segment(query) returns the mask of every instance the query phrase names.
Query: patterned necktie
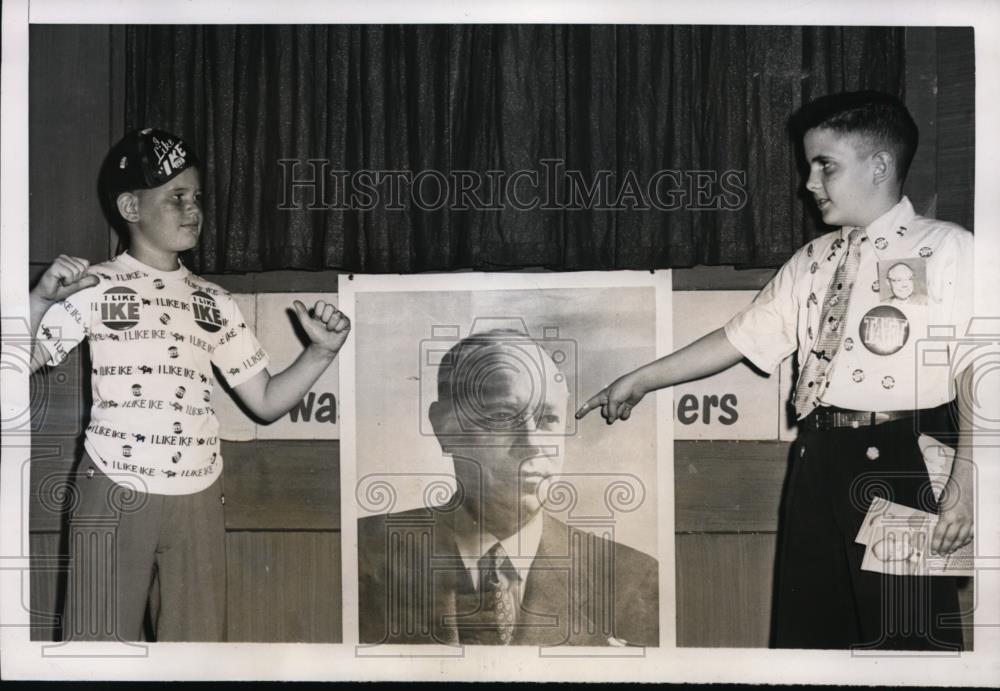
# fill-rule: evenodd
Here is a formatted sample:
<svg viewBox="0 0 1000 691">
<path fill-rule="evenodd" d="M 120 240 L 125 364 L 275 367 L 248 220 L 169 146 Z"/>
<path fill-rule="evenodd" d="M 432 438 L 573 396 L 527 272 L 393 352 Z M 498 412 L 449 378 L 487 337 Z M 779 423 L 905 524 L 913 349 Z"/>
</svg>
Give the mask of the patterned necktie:
<svg viewBox="0 0 1000 691">
<path fill-rule="evenodd" d="M 517 604 L 511 580 L 518 577 L 502 545 L 498 542 L 478 561 L 480 577 L 480 592 L 482 596 L 484 614 L 486 621 L 495 626 L 495 639 L 494 644 L 509 645 L 512 641 Z"/>
<path fill-rule="evenodd" d="M 860 263 L 860 245 L 864 237 L 862 229 L 854 228 L 849 235 L 847 251 L 832 278 L 825 297 L 819 325 L 819 333 L 813 348 L 808 355 L 799 378 L 794 398 L 796 413 L 800 419 L 811 413 L 818 404 L 819 396 L 828 384 L 827 376 L 829 368 L 842 343 L 849 300 L 857 276 Z"/>
</svg>

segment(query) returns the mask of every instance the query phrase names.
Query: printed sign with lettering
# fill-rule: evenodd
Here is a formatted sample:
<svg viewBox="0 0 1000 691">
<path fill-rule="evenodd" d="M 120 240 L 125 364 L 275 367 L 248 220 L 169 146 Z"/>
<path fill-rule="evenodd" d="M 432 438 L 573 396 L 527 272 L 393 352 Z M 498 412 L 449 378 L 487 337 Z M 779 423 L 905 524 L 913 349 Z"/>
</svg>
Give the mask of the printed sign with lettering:
<svg viewBox="0 0 1000 691">
<path fill-rule="evenodd" d="M 715 376 L 674 387 L 674 435 L 676 440 L 762 440 L 777 439 L 779 431 L 779 375 L 776 371 L 768 378 L 743 362 Z M 678 291 L 673 293 L 674 319 L 674 351 L 723 326 L 757 294 L 753 291 Z"/>
</svg>

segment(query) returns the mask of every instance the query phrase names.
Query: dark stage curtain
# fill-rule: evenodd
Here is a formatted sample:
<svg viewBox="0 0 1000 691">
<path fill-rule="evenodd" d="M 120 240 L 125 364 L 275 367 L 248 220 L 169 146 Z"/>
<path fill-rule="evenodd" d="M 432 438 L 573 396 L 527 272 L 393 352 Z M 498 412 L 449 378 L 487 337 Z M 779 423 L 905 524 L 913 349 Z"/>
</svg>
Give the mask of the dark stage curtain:
<svg viewBox="0 0 1000 691">
<path fill-rule="evenodd" d="M 161 126 L 191 141 L 205 162 L 207 228 L 193 262 L 199 272 L 334 268 L 362 273 L 540 266 L 561 270 L 682 267 L 696 264 L 774 267 L 821 228 L 801 196 L 802 179 L 786 124 L 790 113 L 806 100 L 831 91 L 872 88 L 904 95 L 904 38 L 902 28 L 470 25 L 462 26 L 134 26 L 126 31 L 126 126 Z M 291 184 L 317 176 L 317 184 Z"/>
</svg>

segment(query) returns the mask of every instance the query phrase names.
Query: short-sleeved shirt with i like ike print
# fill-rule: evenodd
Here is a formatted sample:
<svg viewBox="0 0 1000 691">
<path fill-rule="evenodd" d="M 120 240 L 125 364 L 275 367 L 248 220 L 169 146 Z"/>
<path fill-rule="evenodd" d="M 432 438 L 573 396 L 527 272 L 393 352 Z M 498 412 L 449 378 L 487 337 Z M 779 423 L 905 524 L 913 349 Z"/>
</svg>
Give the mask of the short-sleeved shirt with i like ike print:
<svg viewBox="0 0 1000 691">
<path fill-rule="evenodd" d="M 89 337 L 92 361 L 91 379 L 93 404 L 84 447 L 100 468 L 117 482 L 154 494 L 175 495 L 198 493 L 212 484 L 222 471 L 219 441 L 219 424 L 211 403 L 214 364 L 233 388 L 267 368 L 269 358 L 246 323 L 233 297 L 216 285 L 197 276 L 182 266 L 168 272 L 149 267 L 125 252 L 110 261 L 89 268 L 101 281 L 53 305 L 44 316 L 37 335 L 50 354 L 49 365 L 60 364 L 83 339 Z"/>
</svg>

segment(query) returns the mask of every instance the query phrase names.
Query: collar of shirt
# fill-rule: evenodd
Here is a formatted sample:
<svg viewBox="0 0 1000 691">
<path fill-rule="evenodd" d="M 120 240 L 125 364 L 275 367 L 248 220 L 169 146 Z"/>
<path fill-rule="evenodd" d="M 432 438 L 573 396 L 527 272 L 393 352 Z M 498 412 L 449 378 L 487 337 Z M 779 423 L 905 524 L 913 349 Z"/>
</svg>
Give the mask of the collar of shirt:
<svg viewBox="0 0 1000 691">
<path fill-rule="evenodd" d="M 150 266 L 144 263 L 125 251 L 118 255 L 117 259 L 127 266 L 134 270 L 140 271 L 153 278 L 159 278 L 165 280 L 177 280 L 182 279 L 190 275 L 190 271 L 183 264 L 178 257 L 178 267 L 171 271 L 163 271 Z"/>
<path fill-rule="evenodd" d="M 865 228 L 865 233 L 877 257 L 885 255 L 894 256 L 908 252 L 917 239 L 907 226 L 917 217 L 909 199 L 904 195 L 899 202 Z M 842 245 L 846 248 L 850 233 L 854 226 L 845 226 L 840 229 L 840 237 L 843 241 Z"/>
<path fill-rule="evenodd" d="M 454 531 L 456 546 L 465 566 L 472 576 L 474 587 L 478 588 L 478 561 L 499 541 L 515 568 L 521 584 L 525 584 L 540 543 L 543 524 L 542 512 L 539 512 L 517 532 L 501 540 L 492 534 L 479 528 L 479 523 L 473 520 L 463 522 L 465 529 Z"/>
</svg>

